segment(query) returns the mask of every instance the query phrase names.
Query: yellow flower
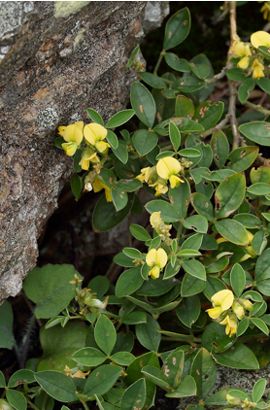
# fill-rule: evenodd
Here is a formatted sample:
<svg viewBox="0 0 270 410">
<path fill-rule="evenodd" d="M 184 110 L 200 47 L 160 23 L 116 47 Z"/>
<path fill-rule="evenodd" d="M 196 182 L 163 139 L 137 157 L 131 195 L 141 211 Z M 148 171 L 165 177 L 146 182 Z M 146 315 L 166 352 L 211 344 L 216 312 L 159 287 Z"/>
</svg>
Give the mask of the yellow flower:
<svg viewBox="0 0 270 410">
<path fill-rule="evenodd" d="M 170 182 L 171 186 L 172 189 L 179 186 L 181 182 L 185 182 L 176 175 L 181 171 L 182 168 L 181 165 L 177 159 L 168 156 L 163 158 L 159 160 L 156 166 L 157 173 L 162 179 L 171 181 Z"/>
<path fill-rule="evenodd" d="M 90 162 L 96 163 L 100 162 L 99 157 L 98 157 L 96 152 L 89 146 L 87 146 L 82 154 L 81 160 L 79 163 L 79 164 L 83 170 L 88 170 L 90 165 Z"/>
<path fill-rule="evenodd" d="M 259 59 L 255 59 L 252 66 L 252 72 L 253 70 L 252 76 L 253 78 L 257 78 L 260 79 L 260 78 L 265 76 L 264 73 L 264 65 L 257 60 Z"/>
<path fill-rule="evenodd" d="M 160 270 L 164 268 L 168 260 L 166 252 L 161 248 L 157 250 L 156 249 L 152 249 L 147 253 L 146 258 L 146 262 L 148 266 L 152 268 L 149 273 L 150 276 L 154 279 L 158 278 L 160 273 Z"/>
<path fill-rule="evenodd" d="M 242 320 L 244 318 L 245 312 L 243 306 L 239 303 L 240 302 L 234 301 L 232 305 L 232 309 L 235 314 L 239 320 Z"/>
<path fill-rule="evenodd" d="M 84 125 L 82 121 L 80 121 L 73 124 L 71 124 L 67 126 L 62 126 L 58 127 L 58 131 L 61 136 L 63 137 L 66 142 L 62 144 L 62 146 L 68 156 L 73 156 L 81 143 L 83 139 L 83 127 Z"/>
<path fill-rule="evenodd" d="M 247 69 L 249 65 L 250 61 L 250 57 L 246 56 L 244 57 L 238 62 L 237 66 L 242 69 Z"/>
<path fill-rule="evenodd" d="M 232 47 L 233 54 L 232 52 L 232 57 L 237 58 L 246 56 L 246 57 L 251 55 L 251 52 L 249 44 L 246 44 L 240 41 L 238 40 L 240 40 L 238 36 L 234 36 L 235 40 Z"/>
<path fill-rule="evenodd" d="M 95 180 L 92 185 L 95 193 L 101 191 L 103 188 L 105 191 L 105 195 L 107 202 L 112 202 L 111 189 L 110 187 L 106 185 L 96 177 Z"/>
<path fill-rule="evenodd" d="M 237 329 L 237 322 L 235 316 L 236 315 L 230 314 L 232 315 L 227 315 L 223 321 L 219 323 L 222 325 L 226 325 L 225 333 L 231 337 L 236 333 Z"/>
<path fill-rule="evenodd" d="M 264 46 L 269 47 L 270 45 L 270 35 L 268 32 L 262 31 L 258 31 L 254 33 L 253 33 L 250 38 L 251 43 L 255 48 L 259 48 L 260 46 Z"/>
<path fill-rule="evenodd" d="M 269 2 L 265 2 L 261 9 L 260 10 L 262 13 L 263 11 L 263 18 L 266 20 L 270 20 L 270 6 Z"/>
<path fill-rule="evenodd" d="M 246 299 L 240 299 L 240 302 L 241 304 L 244 308 L 245 309 L 249 311 L 251 311 L 253 309 L 253 305 L 251 301 Z"/>
<path fill-rule="evenodd" d="M 140 174 L 135 178 L 141 181 L 142 183 L 145 182 L 147 183 L 150 177 L 151 172 L 151 168 L 150 167 L 146 167 L 146 168 L 141 169 L 141 174 Z"/>
<path fill-rule="evenodd" d="M 106 138 L 107 134 L 107 129 L 100 125 L 101 124 L 94 123 L 90 123 L 92 124 L 87 124 L 84 128 L 84 138 L 87 143 L 91 145 L 96 147 L 97 150 L 101 153 L 105 154 L 110 146 L 108 143 L 103 141 Z"/>
<path fill-rule="evenodd" d="M 166 181 L 161 178 L 158 177 L 156 181 L 153 183 L 151 183 L 147 184 L 151 187 L 154 187 L 156 192 L 155 191 L 155 196 L 160 196 L 161 194 L 165 194 L 168 190 L 168 188 L 166 182 Z"/>
<path fill-rule="evenodd" d="M 206 310 L 210 317 L 215 320 L 218 319 L 221 314 L 232 306 L 234 299 L 234 297 L 232 291 L 228 290 L 227 288 L 216 293 L 212 296 L 211 300 L 213 304 L 214 308 Z"/>
<path fill-rule="evenodd" d="M 240 398 L 232 396 L 229 394 L 227 394 L 226 397 L 226 399 L 228 403 L 233 405 L 237 405 L 241 404 L 242 400 Z"/>
</svg>

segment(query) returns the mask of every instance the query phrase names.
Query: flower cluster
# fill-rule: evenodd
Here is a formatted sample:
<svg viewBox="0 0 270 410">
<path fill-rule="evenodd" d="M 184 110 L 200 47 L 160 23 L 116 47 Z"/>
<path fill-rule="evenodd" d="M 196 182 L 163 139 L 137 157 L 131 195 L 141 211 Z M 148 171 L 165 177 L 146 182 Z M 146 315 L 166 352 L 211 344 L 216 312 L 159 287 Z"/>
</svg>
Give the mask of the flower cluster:
<svg viewBox="0 0 270 410">
<path fill-rule="evenodd" d="M 167 181 L 169 181 L 172 189 L 179 186 L 181 182 L 185 182 L 179 177 L 179 174 L 183 168 L 179 161 L 177 159 L 168 156 L 160 159 L 154 167 L 149 167 L 141 169 L 141 174 L 136 177 L 142 182 L 145 182 L 151 187 L 155 188 L 156 193 L 154 194 L 157 196 L 164 194 L 168 191 Z"/>
<path fill-rule="evenodd" d="M 252 310 L 253 304 L 249 300 L 243 299 L 238 299 L 237 302 L 234 298 L 233 292 L 227 289 L 224 289 L 214 294 L 211 299 L 214 308 L 209 309 L 206 311 L 211 318 L 212 319 L 222 325 L 226 325 L 225 333 L 231 337 L 236 333 L 237 329 L 238 323 L 237 319 L 242 320 L 245 314 L 245 310 Z"/>
<path fill-rule="evenodd" d="M 247 70 L 248 77 L 252 72 L 252 78 L 259 79 L 265 76 L 264 71 L 264 63 L 262 55 L 258 51 L 259 47 L 262 46 L 269 48 L 270 44 L 270 33 L 263 31 L 259 31 L 252 34 L 250 38 L 250 43 L 246 43 L 242 42 L 238 36 L 235 36 L 233 45 L 231 50 L 233 58 L 241 58 L 238 63 L 237 66 L 242 69 Z"/>
<path fill-rule="evenodd" d="M 158 234 L 163 242 L 167 245 L 170 245 L 172 240 L 170 239 L 171 233 L 170 235 L 170 230 L 172 227 L 172 225 L 168 225 L 164 223 L 164 222 L 161 218 L 161 212 L 154 212 L 150 217 L 150 223 L 151 225 L 155 230 Z"/>
</svg>

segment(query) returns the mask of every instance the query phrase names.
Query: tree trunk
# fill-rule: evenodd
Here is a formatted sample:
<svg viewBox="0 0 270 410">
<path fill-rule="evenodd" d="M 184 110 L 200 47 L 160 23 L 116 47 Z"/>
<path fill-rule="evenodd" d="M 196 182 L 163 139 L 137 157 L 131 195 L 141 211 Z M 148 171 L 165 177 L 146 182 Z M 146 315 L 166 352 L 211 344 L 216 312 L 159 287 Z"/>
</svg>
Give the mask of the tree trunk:
<svg viewBox="0 0 270 410">
<path fill-rule="evenodd" d="M 0 1 L 0 110 L 1 132 L 0 170 L 0 256 L 1 260 L 0 275 L 0 302 L 9 296 L 14 296 L 20 291 L 23 279 L 35 265 L 38 253 L 37 240 L 45 223 L 57 206 L 57 198 L 65 182 L 69 180 L 73 172 L 71 159 L 53 145 L 53 141 L 57 134 L 57 127 L 80 120 L 87 121 L 86 108 L 90 107 L 98 111 L 106 120 L 117 111 L 123 109 L 128 100 L 130 83 L 136 78 L 134 71 L 126 68 L 127 58 L 142 36 L 146 2 L 141 1 L 125 2 L 106 1 L 102 2 L 89 1 L 7 2 Z M 167 12 L 168 7 L 167 2 L 148 2 L 146 19 L 151 27 L 160 24 Z"/>
</svg>

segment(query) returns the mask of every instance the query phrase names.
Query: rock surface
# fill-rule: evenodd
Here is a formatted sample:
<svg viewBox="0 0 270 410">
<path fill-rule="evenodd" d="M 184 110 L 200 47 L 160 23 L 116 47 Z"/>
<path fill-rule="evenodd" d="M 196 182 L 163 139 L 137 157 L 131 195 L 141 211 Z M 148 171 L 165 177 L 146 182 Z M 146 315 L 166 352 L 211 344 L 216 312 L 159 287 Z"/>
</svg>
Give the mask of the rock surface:
<svg viewBox="0 0 270 410">
<path fill-rule="evenodd" d="M 136 77 L 134 72 L 126 67 L 127 58 L 147 30 L 160 23 L 166 14 L 167 2 L 153 2 L 148 11 L 145 25 L 143 26 L 146 2 L 141 1 L 123 2 L 67 1 L 49 2 L 8 2 L 0 1 L 0 119 L 1 123 L 0 174 L 0 302 L 10 296 L 14 296 L 21 290 L 22 282 L 29 270 L 35 266 L 38 253 L 37 240 L 45 223 L 57 206 L 57 198 L 65 182 L 69 180 L 72 174 L 72 161 L 53 145 L 53 141 L 57 134 L 57 126 L 64 125 L 80 120 L 88 121 L 85 111 L 88 106 L 98 111 L 106 120 L 117 111 L 123 109 L 127 103 L 130 84 Z"/>
</svg>

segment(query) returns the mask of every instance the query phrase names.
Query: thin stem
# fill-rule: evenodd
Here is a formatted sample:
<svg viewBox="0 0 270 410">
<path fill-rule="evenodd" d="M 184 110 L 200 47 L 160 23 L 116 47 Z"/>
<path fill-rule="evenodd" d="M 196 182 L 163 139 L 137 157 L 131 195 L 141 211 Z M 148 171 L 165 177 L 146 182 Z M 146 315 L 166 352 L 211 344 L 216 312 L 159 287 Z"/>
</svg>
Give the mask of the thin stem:
<svg viewBox="0 0 270 410">
<path fill-rule="evenodd" d="M 153 72 L 154 75 L 157 75 L 157 72 L 164 56 L 165 54 L 165 50 L 162 50 L 160 54 L 157 62 Z"/>
<path fill-rule="evenodd" d="M 209 83 L 213 83 L 221 79 L 226 75 L 226 70 L 227 72 L 228 68 L 226 65 L 221 71 L 221 72 L 213 76 L 213 77 L 209 79 L 205 79 L 205 82 L 209 84 Z"/>
<path fill-rule="evenodd" d="M 200 133 L 200 137 L 204 138 L 212 134 L 220 129 L 221 129 L 226 126 L 229 120 L 226 116 L 220 123 L 219 123 L 210 129 L 206 131 L 201 134 Z"/>
<path fill-rule="evenodd" d="M 85 401 L 81 400 L 80 400 L 83 405 L 83 406 L 85 410 L 89 410 L 89 408 Z"/>
<path fill-rule="evenodd" d="M 263 114 L 267 116 L 270 115 L 270 110 L 268 110 L 262 107 L 261 105 L 257 105 L 252 103 L 248 101 L 246 101 L 244 105 L 249 108 L 251 108 L 262 113 Z"/>
<path fill-rule="evenodd" d="M 25 397 L 28 404 L 32 409 L 37 410 L 41 410 L 39 408 L 32 403 L 30 399 L 26 396 L 27 397 Z"/>
<path fill-rule="evenodd" d="M 239 147 L 239 143 L 241 139 L 236 118 L 235 110 L 237 94 L 237 90 L 234 81 L 228 80 L 229 88 L 229 107 L 227 117 L 229 118 L 233 136 L 233 150 Z M 229 69 L 232 65 L 229 61 L 231 57 L 231 50 L 234 42 L 237 35 L 236 16 L 236 1 L 232 1 L 229 3 L 230 9 L 230 48 L 228 53 L 227 66 Z"/>
</svg>

